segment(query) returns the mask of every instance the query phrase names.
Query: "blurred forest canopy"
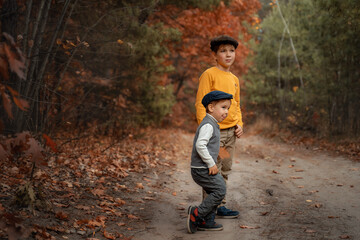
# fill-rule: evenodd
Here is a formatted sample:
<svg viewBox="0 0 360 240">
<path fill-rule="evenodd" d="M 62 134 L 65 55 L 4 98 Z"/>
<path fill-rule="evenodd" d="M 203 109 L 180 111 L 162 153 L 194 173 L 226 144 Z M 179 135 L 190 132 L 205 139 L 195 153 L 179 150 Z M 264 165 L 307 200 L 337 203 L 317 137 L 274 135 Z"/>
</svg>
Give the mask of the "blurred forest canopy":
<svg viewBox="0 0 360 240">
<path fill-rule="evenodd" d="M 309 0 L 295 1 L 290 0 L 286 1 L 274 1 L 266 5 L 271 8 L 263 19 L 255 35 L 252 49 L 255 53 L 251 60 L 252 66 L 246 78 L 246 102 L 247 110 L 264 113 L 280 120 L 282 126 L 311 131 L 319 136 L 331 136 L 340 135 L 352 137 L 358 137 L 360 133 L 360 28 L 360 2 L 349 0 Z"/>
<path fill-rule="evenodd" d="M 259 22 L 256 13 L 260 7 L 258 0 L 245 1 L 241 0 L 191 0 L 177 1 L 153 0 L 125 1 L 107 0 L 103 1 L 89 0 L 1 0 L 1 32 L 5 32 L 12 36 L 25 57 L 24 77 L 20 78 L 12 71 L 9 77 L 2 78 L 1 83 L 5 90 L 2 95 L 9 99 L 17 96 L 29 105 L 25 109 L 15 101 L 11 108 L 9 100 L 3 101 L 1 110 L 4 134 L 28 131 L 39 133 L 49 133 L 56 129 L 66 129 L 80 131 L 91 128 L 103 134 L 129 130 L 138 125 L 160 124 L 165 116 L 171 116 L 175 103 L 185 99 L 185 106 L 190 106 L 190 114 L 193 107 L 192 100 L 195 94 L 198 75 L 212 63 L 209 47 L 209 39 L 220 34 L 229 34 L 241 40 L 238 63 L 235 70 L 238 74 L 246 72 L 245 58 L 250 52 L 245 42 L 251 38 L 244 22 L 253 25 Z M 10 112 L 13 117 L 6 117 Z M 11 66 L 11 58 L 7 64 Z"/>
<path fill-rule="evenodd" d="M 8 67 L 1 69 L 2 132 L 6 134 L 27 131 L 50 134 L 57 129 L 75 130 L 79 133 L 91 129 L 102 134 L 124 134 L 140 125 L 169 124 L 183 127 L 194 123 L 194 100 L 199 75 L 213 63 L 208 40 L 220 34 L 227 34 L 238 39 L 240 43 L 237 52 L 237 59 L 232 70 L 242 81 L 242 106 L 247 123 L 252 115 L 265 114 L 279 120 L 280 126 L 306 130 L 320 135 L 337 134 L 359 136 L 360 119 L 359 96 L 360 92 L 359 69 L 359 2 L 349 0 L 307 0 L 301 1 L 285 0 L 281 1 L 269 0 L 186 0 L 182 1 L 164 0 L 115 1 L 75 0 L 1 0 L 1 31 L 13 37 L 18 49 L 2 34 L 2 41 L 13 47 L 5 55 L 10 57 L 2 59 L 2 65 L 8 61 L 10 75 L 4 75 Z M 23 52 L 24 60 L 14 53 Z"/>
</svg>

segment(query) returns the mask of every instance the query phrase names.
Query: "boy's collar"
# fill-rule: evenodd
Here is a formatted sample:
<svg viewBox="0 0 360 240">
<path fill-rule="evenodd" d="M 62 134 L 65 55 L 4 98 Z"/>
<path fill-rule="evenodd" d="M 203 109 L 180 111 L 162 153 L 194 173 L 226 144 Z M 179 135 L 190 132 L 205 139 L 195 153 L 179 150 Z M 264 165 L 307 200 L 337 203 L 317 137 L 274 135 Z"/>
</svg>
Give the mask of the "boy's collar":
<svg viewBox="0 0 360 240">
<path fill-rule="evenodd" d="M 205 114 L 211 118 L 211 119 L 217 123 L 219 122 L 210 114 L 208 113 Z"/>
</svg>

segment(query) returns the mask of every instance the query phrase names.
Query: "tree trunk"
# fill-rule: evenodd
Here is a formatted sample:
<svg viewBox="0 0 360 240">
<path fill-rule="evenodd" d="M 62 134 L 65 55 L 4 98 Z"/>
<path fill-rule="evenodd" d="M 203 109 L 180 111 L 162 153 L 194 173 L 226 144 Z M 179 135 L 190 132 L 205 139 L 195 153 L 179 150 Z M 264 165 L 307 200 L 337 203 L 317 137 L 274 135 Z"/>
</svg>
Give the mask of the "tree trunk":
<svg viewBox="0 0 360 240">
<path fill-rule="evenodd" d="M 17 18 L 17 8 L 18 8 L 16 0 L 5 0 L 1 9 L 1 19 L 0 17 L 1 23 L 1 32 L 5 32 L 9 34 L 16 40 L 16 36 Z"/>
</svg>

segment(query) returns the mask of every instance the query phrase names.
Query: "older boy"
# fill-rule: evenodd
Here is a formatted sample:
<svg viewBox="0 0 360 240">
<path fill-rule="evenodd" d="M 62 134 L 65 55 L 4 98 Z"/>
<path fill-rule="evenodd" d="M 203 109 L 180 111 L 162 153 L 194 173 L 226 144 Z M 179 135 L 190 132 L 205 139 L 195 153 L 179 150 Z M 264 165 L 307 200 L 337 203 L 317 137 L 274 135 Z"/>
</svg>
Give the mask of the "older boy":
<svg viewBox="0 0 360 240">
<path fill-rule="evenodd" d="M 229 154 L 229 157 L 225 158 L 218 158 L 217 166 L 223 178 L 224 178 L 226 182 L 231 171 L 236 137 L 239 138 L 243 133 L 243 128 L 242 116 L 240 108 L 240 88 L 238 78 L 230 72 L 230 68 L 235 60 L 235 50 L 239 43 L 234 39 L 225 35 L 221 35 L 211 40 L 210 47 L 215 58 L 216 62 L 216 66 L 207 69 L 201 76 L 199 80 L 199 85 L 196 98 L 196 114 L 198 123 L 200 123 L 206 114 L 205 109 L 201 103 L 201 99 L 208 93 L 215 90 L 222 91 L 233 95 L 234 97 L 231 101 L 231 105 L 228 116 L 224 121 L 219 124 L 221 133 L 220 142 L 220 147 L 225 148 Z M 224 218 L 237 218 L 240 212 L 231 210 L 225 207 L 226 200 L 224 199 L 217 211 L 217 215 Z"/>
<path fill-rule="evenodd" d="M 195 134 L 191 158 L 191 173 L 194 181 L 203 188 L 207 195 L 198 207 L 190 206 L 188 210 L 188 216 L 187 225 L 189 233 L 193 233 L 197 230 L 223 230 L 222 224 L 218 224 L 214 221 L 217 207 L 222 201 L 226 193 L 226 187 L 224 179 L 219 173 L 216 163 L 220 147 L 220 129 L 218 123 L 222 122 L 227 117 L 233 95 L 220 91 L 212 91 L 203 97 L 202 102 L 203 105 L 206 110 L 206 114 L 199 126 Z"/>
</svg>

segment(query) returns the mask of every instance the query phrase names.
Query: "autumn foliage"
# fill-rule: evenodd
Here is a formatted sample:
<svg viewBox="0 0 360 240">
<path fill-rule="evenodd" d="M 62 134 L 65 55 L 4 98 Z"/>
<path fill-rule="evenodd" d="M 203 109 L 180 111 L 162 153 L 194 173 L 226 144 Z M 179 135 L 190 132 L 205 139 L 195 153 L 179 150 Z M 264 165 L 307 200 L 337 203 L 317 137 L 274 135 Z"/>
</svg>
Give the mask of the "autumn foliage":
<svg viewBox="0 0 360 240">
<path fill-rule="evenodd" d="M 0 74 L 1 78 L 0 85 L 0 92 L 2 99 L 2 103 L 5 110 L 9 118 L 13 119 L 13 111 L 11 97 L 13 101 L 20 109 L 25 111 L 29 106 L 28 102 L 23 99 L 19 96 L 19 93 L 10 86 L 10 74 L 14 73 L 21 79 L 25 78 L 24 74 L 25 66 L 25 59 L 23 55 L 18 47 L 15 43 L 13 38 L 7 33 L 3 33 L 2 36 L 4 41 L 0 42 Z"/>
<path fill-rule="evenodd" d="M 239 41 L 239 45 L 236 54 L 236 60 L 231 70 L 236 74 L 241 74 L 246 73 L 247 69 L 246 58 L 250 52 L 246 43 L 251 37 L 248 31 L 247 25 L 253 25 L 259 23 L 260 19 L 255 16 L 260 7 L 259 0 L 251 0 L 247 1 L 239 0 L 235 0 L 226 5 L 222 2 L 217 6 L 214 6 L 211 11 L 198 8 L 182 9 L 173 5 L 163 6 L 150 20 L 151 23 L 162 22 L 166 27 L 178 29 L 181 34 L 181 41 L 177 42 L 168 42 L 170 53 L 167 58 L 167 64 L 173 64 L 177 71 L 172 76 L 172 81 L 177 83 L 178 92 L 183 85 L 185 81 L 190 81 L 197 82 L 198 77 L 205 68 L 215 63 L 211 57 L 210 46 L 210 39 L 216 36 L 225 34 L 233 37 Z"/>
</svg>

